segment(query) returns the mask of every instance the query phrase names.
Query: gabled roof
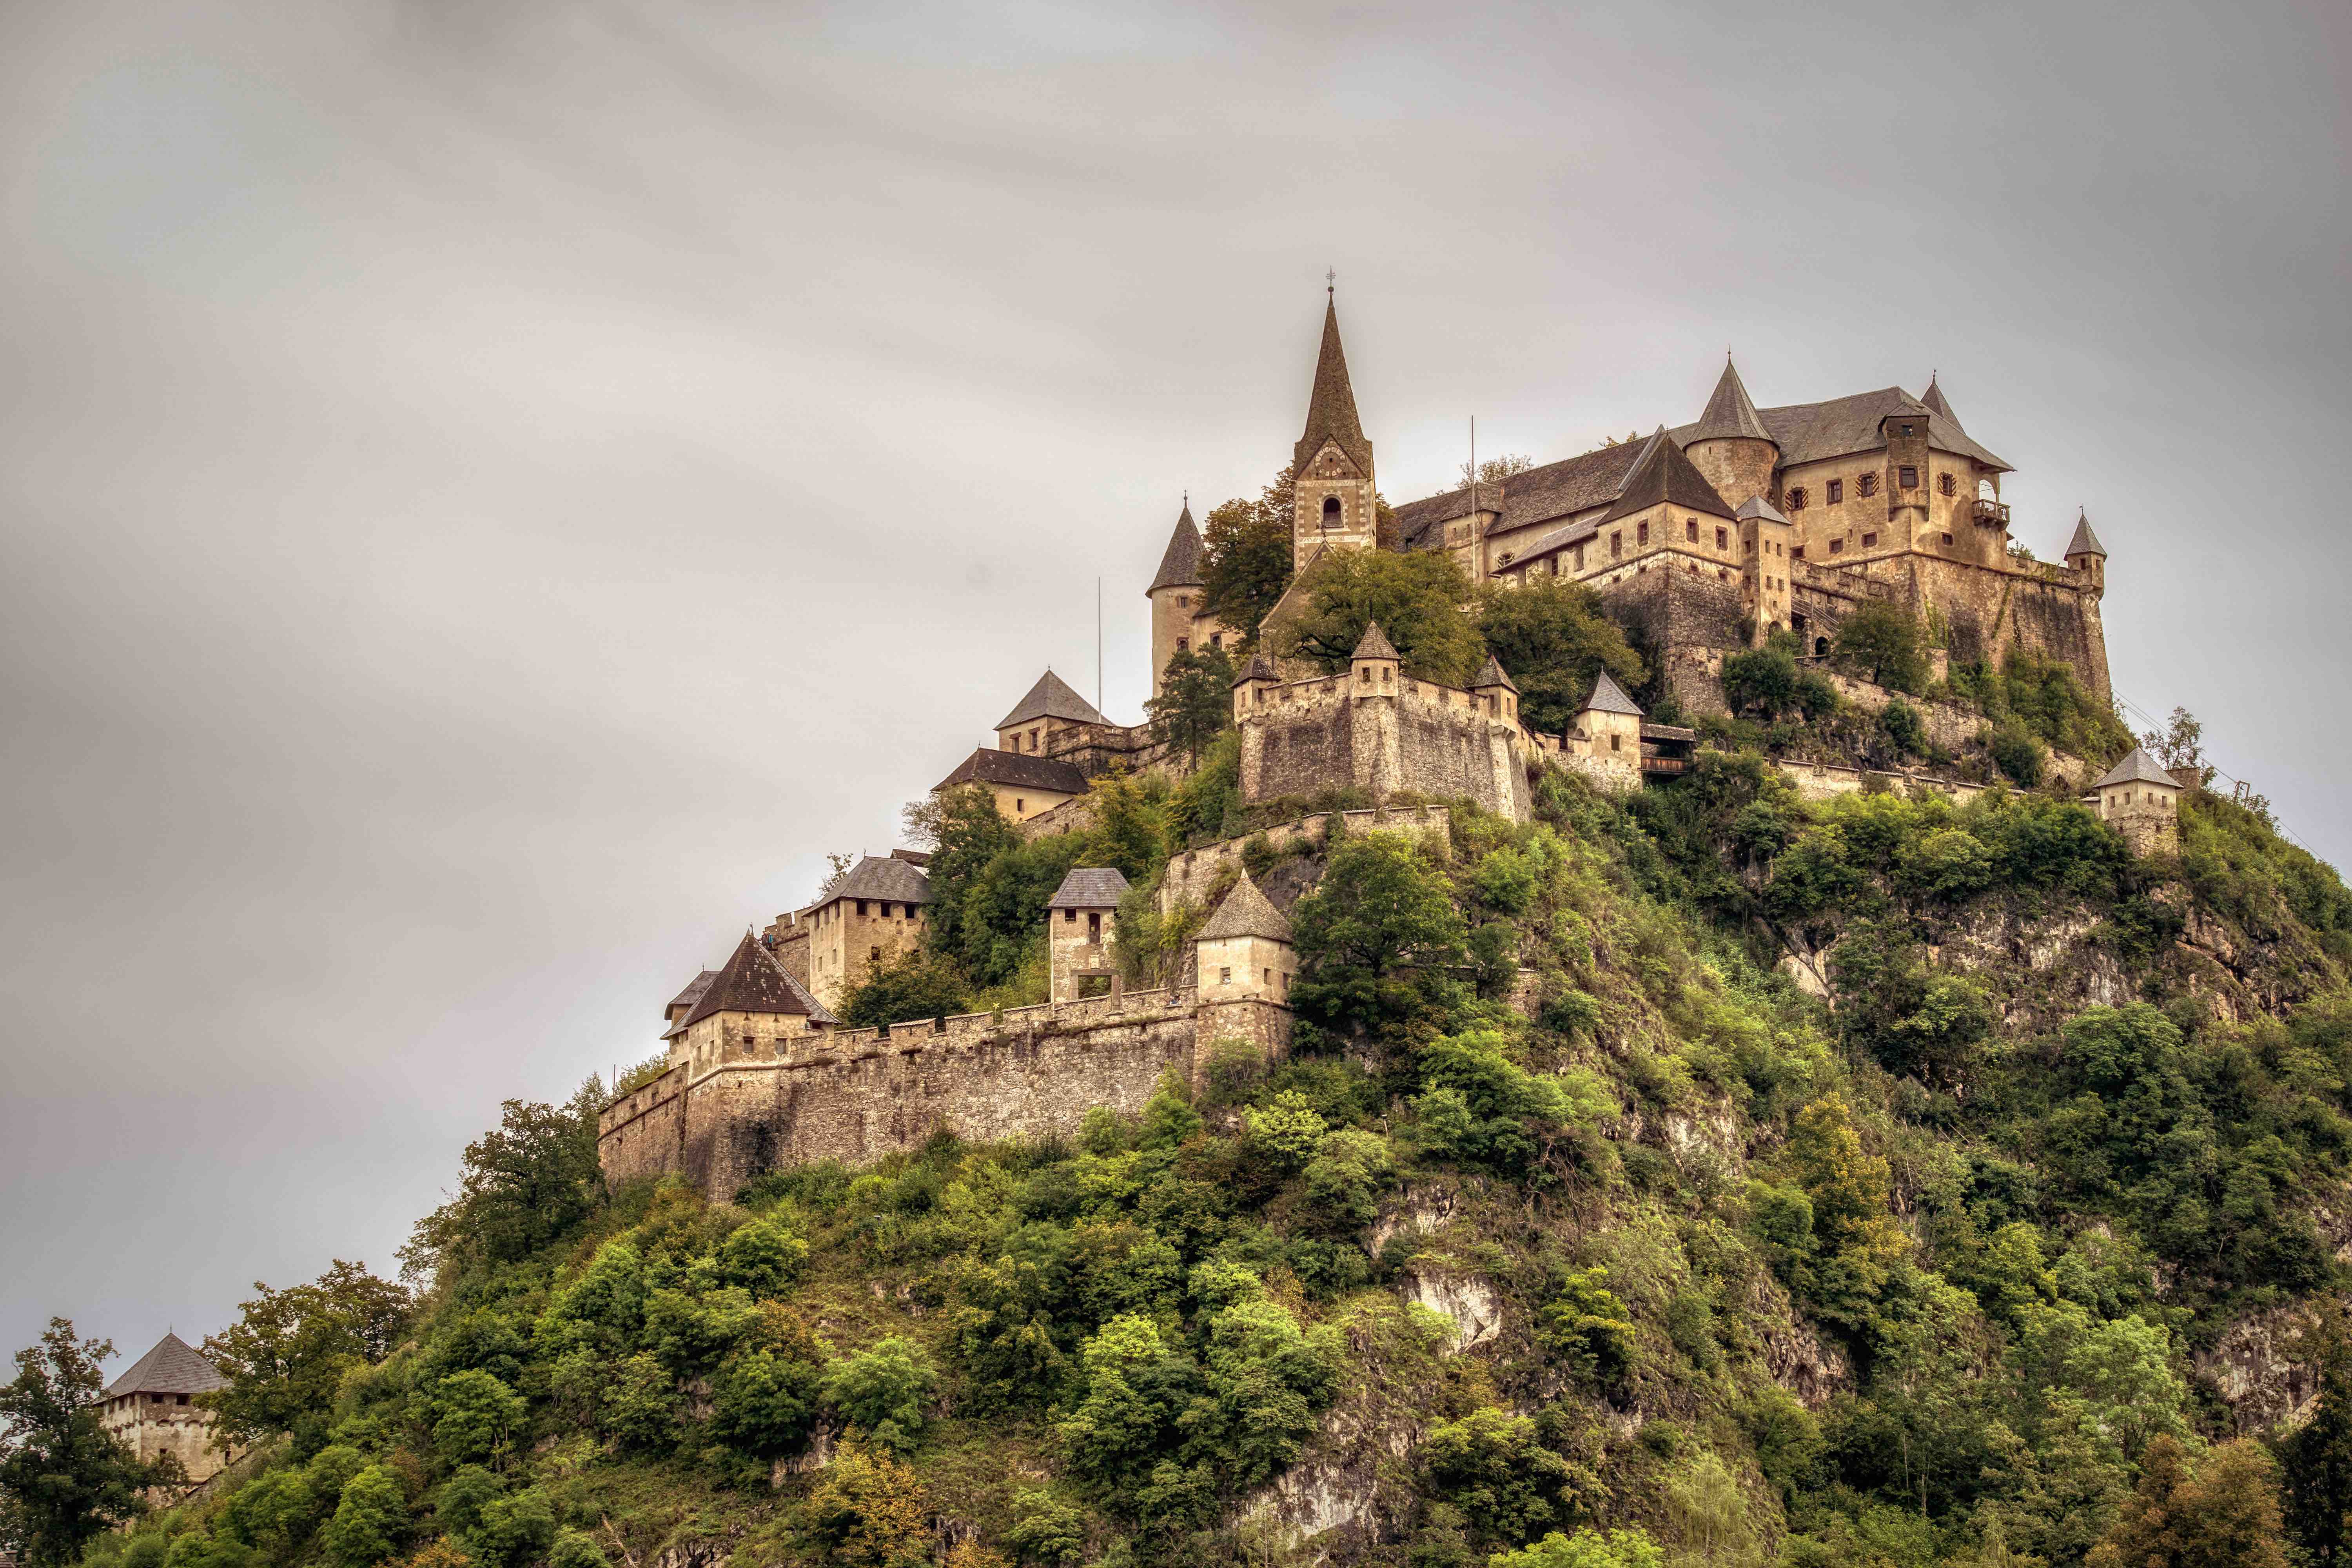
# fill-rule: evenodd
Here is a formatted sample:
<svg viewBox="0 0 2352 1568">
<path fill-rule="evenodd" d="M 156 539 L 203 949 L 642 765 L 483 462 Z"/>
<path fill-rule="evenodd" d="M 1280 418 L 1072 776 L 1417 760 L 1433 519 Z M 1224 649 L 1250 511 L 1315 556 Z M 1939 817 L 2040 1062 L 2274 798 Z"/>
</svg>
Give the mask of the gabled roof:
<svg viewBox="0 0 2352 1568">
<path fill-rule="evenodd" d="M 1234 685 L 1238 686 L 1253 681 L 1278 681 L 1280 678 L 1270 658 L 1262 652 L 1255 654 Z"/>
<path fill-rule="evenodd" d="M 1736 513 L 1737 519 L 1743 521 L 1760 518 L 1766 521 L 1785 523 L 1789 521 L 1772 503 L 1761 496 L 1751 498 L 1740 505 Z"/>
<path fill-rule="evenodd" d="M 1941 391 L 1936 374 L 1931 373 L 1931 380 L 1920 401 L 1932 414 L 1949 423 L 1954 429 L 1963 428 Z"/>
<path fill-rule="evenodd" d="M 1488 531 L 1497 535 L 1607 505 L 1618 496 L 1645 445 L 1628 444 L 1603 447 L 1496 481 L 1481 481 L 1478 497 L 1480 508 L 1499 514 Z M 1395 514 L 1401 542 L 1407 550 L 1433 549 L 1444 543 L 1439 528 L 1445 521 L 1469 514 L 1471 491 L 1465 487 L 1396 508 Z M 1545 545 L 1556 542 L 1546 535 Z"/>
<path fill-rule="evenodd" d="M 1071 869 L 1046 905 L 1049 910 L 1070 909 L 1114 909 L 1129 888 L 1127 879 L 1116 868 L 1078 868 Z"/>
<path fill-rule="evenodd" d="M 2181 787 L 2177 780 L 2141 747 L 2135 747 L 2129 754 L 2096 781 L 2095 788 L 2135 783 L 2155 784 L 2176 789 Z"/>
<path fill-rule="evenodd" d="M 1354 660 L 1397 660 L 1401 658 L 1376 622 L 1369 623 L 1365 632 L 1350 657 Z"/>
<path fill-rule="evenodd" d="M 928 875 L 919 867 L 895 856 L 886 857 L 865 856 L 836 882 L 823 889 L 811 909 L 820 908 L 845 897 L 914 903 L 929 902 Z"/>
<path fill-rule="evenodd" d="M 1614 505 L 1600 521 L 1606 524 L 1660 504 L 1670 504 L 1728 519 L 1734 512 L 1661 426 L 1645 445 L 1630 473 Z"/>
<path fill-rule="evenodd" d="M 728 1012 L 761 1015 L 805 1016 L 818 1023 L 838 1022 L 810 993 L 784 971 L 756 937 L 748 932 L 693 1008 L 672 1032 L 682 1033 L 705 1018 Z"/>
<path fill-rule="evenodd" d="M 1073 795 L 1085 793 L 1088 785 L 1085 775 L 1071 763 L 1041 756 L 979 747 L 936 787 L 942 788 L 972 782 L 1013 786 Z"/>
<path fill-rule="evenodd" d="M 1685 447 L 1693 441 L 1725 438 L 1772 439 L 1757 411 L 1728 354 L 1723 374 L 1697 425 L 1682 439 Z"/>
<path fill-rule="evenodd" d="M 228 1382 L 205 1358 L 173 1333 L 169 1332 L 149 1352 L 106 1387 L 102 1397 L 110 1399 L 131 1394 L 194 1394 L 226 1387 Z"/>
<path fill-rule="evenodd" d="M 1294 468 L 1303 471 L 1327 439 L 1336 441 L 1365 477 L 1372 473 L 1372 447 L 1361 430 L 1337 321 L 1335 301 L 1327 300 L 1327 311 L 1304 433 L 1295 447 Z"/>
<path fill-rule="evenodd" d="M 1255 936 L 1286 942 L 1292 941 L 1292 928 L 1286 917 L 1273 905 L 1244 872 L 1196 935 L 1195 941 Z"/>
<path fill-rule="evenodd" d="M 1475 690 L 1498 686 L 1515 692 L 1518 689 L 1500 666 L 1496 657 L 1490 652 L 1471 683 L 1470 689 Z"/>
<path fill-rule="evenodd" d="M 1043 717 L 1086 723 L 1108 725 L 1111 722 L 1049 668 L 1008 714 L 994 727 L 1003 731 Z"/>
<path fill-rule="evenodd" d="M 699 1000 L 716 976 L 717 971 L 704 969 L 664 1009 L 665 1013 L 682 1007 L 689 1008 Z"/>
<path fill-rule="evenodd" d="M 2071 539 L 2063 552 L 2064 557 L 2085 554 L 2104 557 L 2107 554 L 2087 521 L 2085 512 L 2078 515 L 2078 521 Z"/>
<path fill-rule="evenodd" d="M 1201 585 L 1202 582 L 1200 565 L 1202 551 L 1202 541 L 1190 511 L 1188 500 L 1181 511 L 1158 571 L 1147 591 L 1147 595 L 1165 588 Z"/>
<path fill-rule="evenodd" d="M 1819 403 L 1765 408 L 1758 411 L 1766 429 L 1780 449 L 1783 468 L 1849 454 L 1883 450 L 1885 444 L 1881 424 L 1889 416 L 1906 412 L 1927 417 L 1930 447 L 1969 458 L 2000 471 L 2011 471 L 2011 466 L 1967 436 L 1954 420 L 1943 417 L 1899 387 L 1889 387 Z M 1687 441 L 1696 425 L 1673 431 L 1675 439 Z"/>
<path fill-rule="evenodd" d="M 1599 674 L 1591 692 L 1579 711 L 1603 711 L 1640 717 L 1643 712 L 1605 669 Z"/>
</svg>

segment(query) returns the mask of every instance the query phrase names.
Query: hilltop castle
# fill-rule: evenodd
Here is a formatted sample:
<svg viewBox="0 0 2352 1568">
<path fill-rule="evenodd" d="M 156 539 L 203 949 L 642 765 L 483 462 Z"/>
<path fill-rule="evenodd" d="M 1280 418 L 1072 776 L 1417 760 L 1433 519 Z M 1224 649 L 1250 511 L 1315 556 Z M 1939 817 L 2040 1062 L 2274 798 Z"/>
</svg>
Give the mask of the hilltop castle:
<svg viewBox="0 0 2352 1568">
<path fill-rule="evenodd" d="M 1374 802 L 1358 825 L 1414 833 L 1445 853 L 1448 814 L 1422 801 L 1459 799 L 1525 821 L 1541 773 L 1559 768 L 1620 792 L 1685 770 L 1695 731 L 1654 721 L 1604 672 L 1560 735 L 1528 727 L 1510 675 L 1490 656 L 1466 689 L 1411 676 L 1378 625 L 1369 627 L 1344 673 L 1269 657 L 1270 630 L 1297 609 L 1310 568 L 1334 550 L 1446 551 L 1471 578 L 1508 587 L 1548 576 L 1582 583 L 1656 660 L 1661 685 L 1689 712 L 1722 711 L 1722 659 L 1786 632 L 1817 658 L 1860 606 L 1892 605 L 1926 626 L 1937 671 L 2021 648 L 2065 665 L 2102 700 L 2110 691 L 2101 616 L 2105 552 L 2084 516 L 2058 567 L 2014 545 L 2000 487 L 2011 466 L 1967 433 L 1935 378 L 1918 398 L 1896 387 L 1759 410 L 1729 359 L 1696 421 L 1389 509 L 1381 498 L 1332 301 L 1328 300 L 1301 436 L 1292 447 L 1291 588 L 1247 637 L 1207 605 L 1202 538 L 1186 504 L 1149 585 L 1154 695 L 1171 658 L 1192 648 L 1252 648 L 1233 690 L 1242 800 L 1255 805 L 1351 791 Z M 924 854 L 868 855 L 688 984 L 665 1009 L 666 1070 L 602 1111 L 599 1156 L 612 1177 L 679 1171 L 719 1191 L 779 1165 L 824 1157 L 858 1162 L 916 1145 L 943 1126 L 978 1138 L 1072 1133 L 1088 1108 L 1138 1109 L 1167 1071 L 1198 1083 L 1220 1052 L 1276 1056 L 1287 1047 L 1293 959 L 1284 907 L 1242 875 L 1238 841 L 1182 854 L 1162 878 L 1160 913 L 1190 902 L 1211 910 L 1172 984 L 1126 993 L 1112 954 L 1125 879 L 1103 868 L 1075 870 L 1046 907 L 1051 999 L 1034 1007 L 847 1031 L 835 1012 L 868 975 L 921 943 L 930 894 Z M 980 784 L 1025 836 L 1083 827 L 1092 779 L 1174 763 L 1149 725 L 1119 726 L 1048 669 L 940 785 Z M 2143 849 L 2171 843 L 2174 783 L 2137 752 L 2091 785 L 2102 812 Z M 1807 794 L 1862 787 L 1857 770 L 1784 763 Z M 1974 722 L 1926 703 L 1930 728 Z M 1310 835 L 1325 818 L 1303 818 L 1276 834 Z"/>
</svg>

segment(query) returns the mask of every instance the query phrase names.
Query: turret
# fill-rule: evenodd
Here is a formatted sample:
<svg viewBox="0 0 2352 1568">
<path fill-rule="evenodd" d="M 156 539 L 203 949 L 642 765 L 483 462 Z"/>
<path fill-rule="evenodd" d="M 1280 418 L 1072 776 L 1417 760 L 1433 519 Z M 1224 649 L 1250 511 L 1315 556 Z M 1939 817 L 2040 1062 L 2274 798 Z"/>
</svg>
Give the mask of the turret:
<svg viewBox="0 0 2352 1568">
<path fill-rule="evenodd" d="M 1190 511 L 1187 498 L 1158 570 L 1146 594 L 1151 604 L 1152 695 L 1160 696 L 1167 665 L 1176 653 L 1194 647 L 1203 591 L 1202 568 L 1202 541 Z"/>
<path fill-rule="evenodd" d="M 1921 550 L 1950 556 L 1951 547 L 1944 543 L 1940 531 L 1931 531 L 1929 500 L 1932 481 L 1929 446 L 1929 415 L 1922 408 L 1907 408 L 1887 416 L 1880 422 L 1886 452 L 1884 483 L 1890 531 L 1912 541 Z"/>
<path fill-rule="evenodd" d="M 1735 507 L 1753 498 L 1770 495 L 1781 451 L 1762 421 L 1728 355 L 1724 371 L 1698 424 L 1682 445 L 1684 454 L 1728 505 Z"/>
<path fill-rule="evenodd" d="M 1262 652 L 1254 655 L 1234 686 L 1234 717 L 1238 723 L 1248 710 L 1264 705 L 1266 693 L 1279 684 L 1279 677 L 1270 659 Z"/>
<path fill-rule="evenodd" d="M 1335 300 L 1327 300 L 1327 311 L 1304 432 L 1294 448 L 1294 571 L 1303 571 L 1325 550 L 1334 548 L 1374 548 L 1377 543 L 1377 504 L 1371 444 L 1362 433 L 1337 322 Z"/>
<path fill-rule="evenodd" d="M 2074 531 L 2066 548 L 2064 557 L 2067 566 L 2083 574 L 2094 598 L 2104 597 L 2104 570 L 2106 552 L 2089 524 L 2085 511 L 2079 513 Z"/>
<path fill-rule="evenodd" d="M 1517 689 L 1491 651 L 1472 682 L 1470 689 L 1486 713 L 1496 721 L 1515 724 L 1518 721 L 1517 708 L 1518 698 Z"/>
<path fill-rule="evenodd" d="M 1772 631 L 1790 626 L 1791 609 L 1790 574 L 1797 532 L 1790 520 L 1761 495 L 1740 503 L 1737 516 L 1739 530 L 1745 605 L 1752 616 L 1751 647 L 1763 647 Z"/>
<path fill-rule="evenodd" d="M 1370 623 L 1351 657 L 1350 690 L 1357 696 L 1392 696 L 1397 693 L 1400 661 L 1398 654 L 1376 623 Z"/>
<path fill-rule="evenodd" d="M 1048 900 L 1049 999 L 1055 1003 L 1079 1000 L 1083 981 L 1097 977 L 1111 981 L 1114 993 L 1118 990 L 1114 950 L 1117 907 L 1130 887 L 1123 874 L 1114 868 L 1074 868 Z"/>
</svg>

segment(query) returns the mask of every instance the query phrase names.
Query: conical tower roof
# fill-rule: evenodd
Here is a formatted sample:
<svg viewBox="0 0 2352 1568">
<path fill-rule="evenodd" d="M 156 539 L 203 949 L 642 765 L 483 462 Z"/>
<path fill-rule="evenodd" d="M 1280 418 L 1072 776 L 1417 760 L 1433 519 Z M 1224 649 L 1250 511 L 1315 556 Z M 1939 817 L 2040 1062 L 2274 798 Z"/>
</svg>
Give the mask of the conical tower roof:
<svg viewBox="0 0 2352 1568">
<path fill-rule="evenodd" d="M 1292 940 L 1291 923 L 1265 897 L 1244 871 L 1196 936 L 1196 941 L 1253 936 L 1286 942 Z"/>
<path fill-rule="evenodd" d="M 1605 669 L 1599 674 L 1591 692 L 1580 711 L 1603 711 L 1642 717 L 1643 711 Z"/>
<path fill-rule="evenodd" d="M 1399 660 L 1399 655 L 1375 621 L 1370 624 L 1350 658 L 1354 660 Z"/>
<path fill-rule="evenodd" d="M 1234 684 L 1238 686 L 1255 681 L 1279 681 L 1279 675 L 1269 658 L 1262 652 L 1254 654 Z"/>
<path fill-rule="evenodd" d="M 1049 668 L 1007 716 L 994 727 L 1002 731 L 1039 718 L 1055 718 L 1076 722 L 1108 725 L 1110 721 Z"/>
<path fill-rule="evenodd" d="M 1931 413 L 1950 424 L 1956 430 L 1963 427 L 1940 388 L 1936 374 L 1931 373 L 1930 384 L 1920 401 Z"/>
<path fill-rule="evenodd" d="M 1294 466 L 1303 471 L 1328 438 L 1337 442 L 1367 478 L 1372 472 L 1372 448 L 1361 429 L 1337 321 L 1335 301 L 1328 301 L 1305 428 L 1295 450 Z"/>
<path fill-rule="evenodd" d="M 1601 521 L 1604 524 L 1664 502 L 1729 519 L 1734 512 L 1661 426 L 1654 434 L 1637 458 L 1612 508 Z"/>
<path fill-rule="evenodd" d="M 706 1018 L 725 1012 L 767 1015 L 806 1016 L 817 1022 L 834 1023 L 835 1017 L 782 968 L 754 936 L 748 932 L 678 1027 L 681 1032 Z"/>
<path fill-rule="evenodd" d="M 1773 441 L 1732 362 L 1727 354 L 1724 371 L 1696 426 L 1689 434 L 1685 444 L 1711 439 L 1740 438 Z"/>
<path fill-rule="evenodd" d="M 1181 511 L 1158 571 L 1147 591 L 1148 595 L 1166 588 L 1202 585 L 1201 567 L 1202 540 L 1189 509 L 1188 500 Z"/>
<path fill-rule="evenodd" d="M 205 1358 L 173 1333 L 168 1332 L 154 1347 L 106 1387 L 103 1396 L 110 1399 L 135 1393 L 192 1394 L 225 1388 L 229 1381 Z"/>
<path fill-rule="evenodd" d="M 1475 690 L 1500 686 L 1515 692 L 1518 689 L 1503 669 L 1496 657 L 1490 651 L 1471 684 L 1471 689 Z"/>
<path fill-rule="evenodd" d="M 2087 513 L 2079 514 L 2075 529 L 2063 554 L 2068 557 L 2084 554 L 2105 557 L 2107 553 L 2088 522 Z"/>
</svg>

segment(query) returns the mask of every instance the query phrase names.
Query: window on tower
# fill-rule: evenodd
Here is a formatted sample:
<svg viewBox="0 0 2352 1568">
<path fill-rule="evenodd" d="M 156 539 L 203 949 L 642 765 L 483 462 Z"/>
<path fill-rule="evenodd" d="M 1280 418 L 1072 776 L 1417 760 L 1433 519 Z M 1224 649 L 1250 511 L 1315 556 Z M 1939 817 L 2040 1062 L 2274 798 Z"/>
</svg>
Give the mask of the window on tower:
<svg viewBox="0 0 2352 1568">
<path fill-rule="evenodd" d="M 1327 530 L 1336 529 L 1342 526 L 1342 509 L 1340 500 L 1335 495 L 1324 498 L 1321 511 L 1321 526 Z"/>
<path fill-rule="evenodd" d="M 1833 479 L 1827 481 L 1825 487 L 1825 500 L 1828 504 L 1840 504 L 1843 498 L 1843 482 L 1842 479 Z"/>
<path fill-rule="evenodd" d="M 1878 483 L 1878 475 L 1866 473 L 1858 477 L 1857 483 L 1859 495 L 1865 498 L 1875 495 Z"/>
</svg>

